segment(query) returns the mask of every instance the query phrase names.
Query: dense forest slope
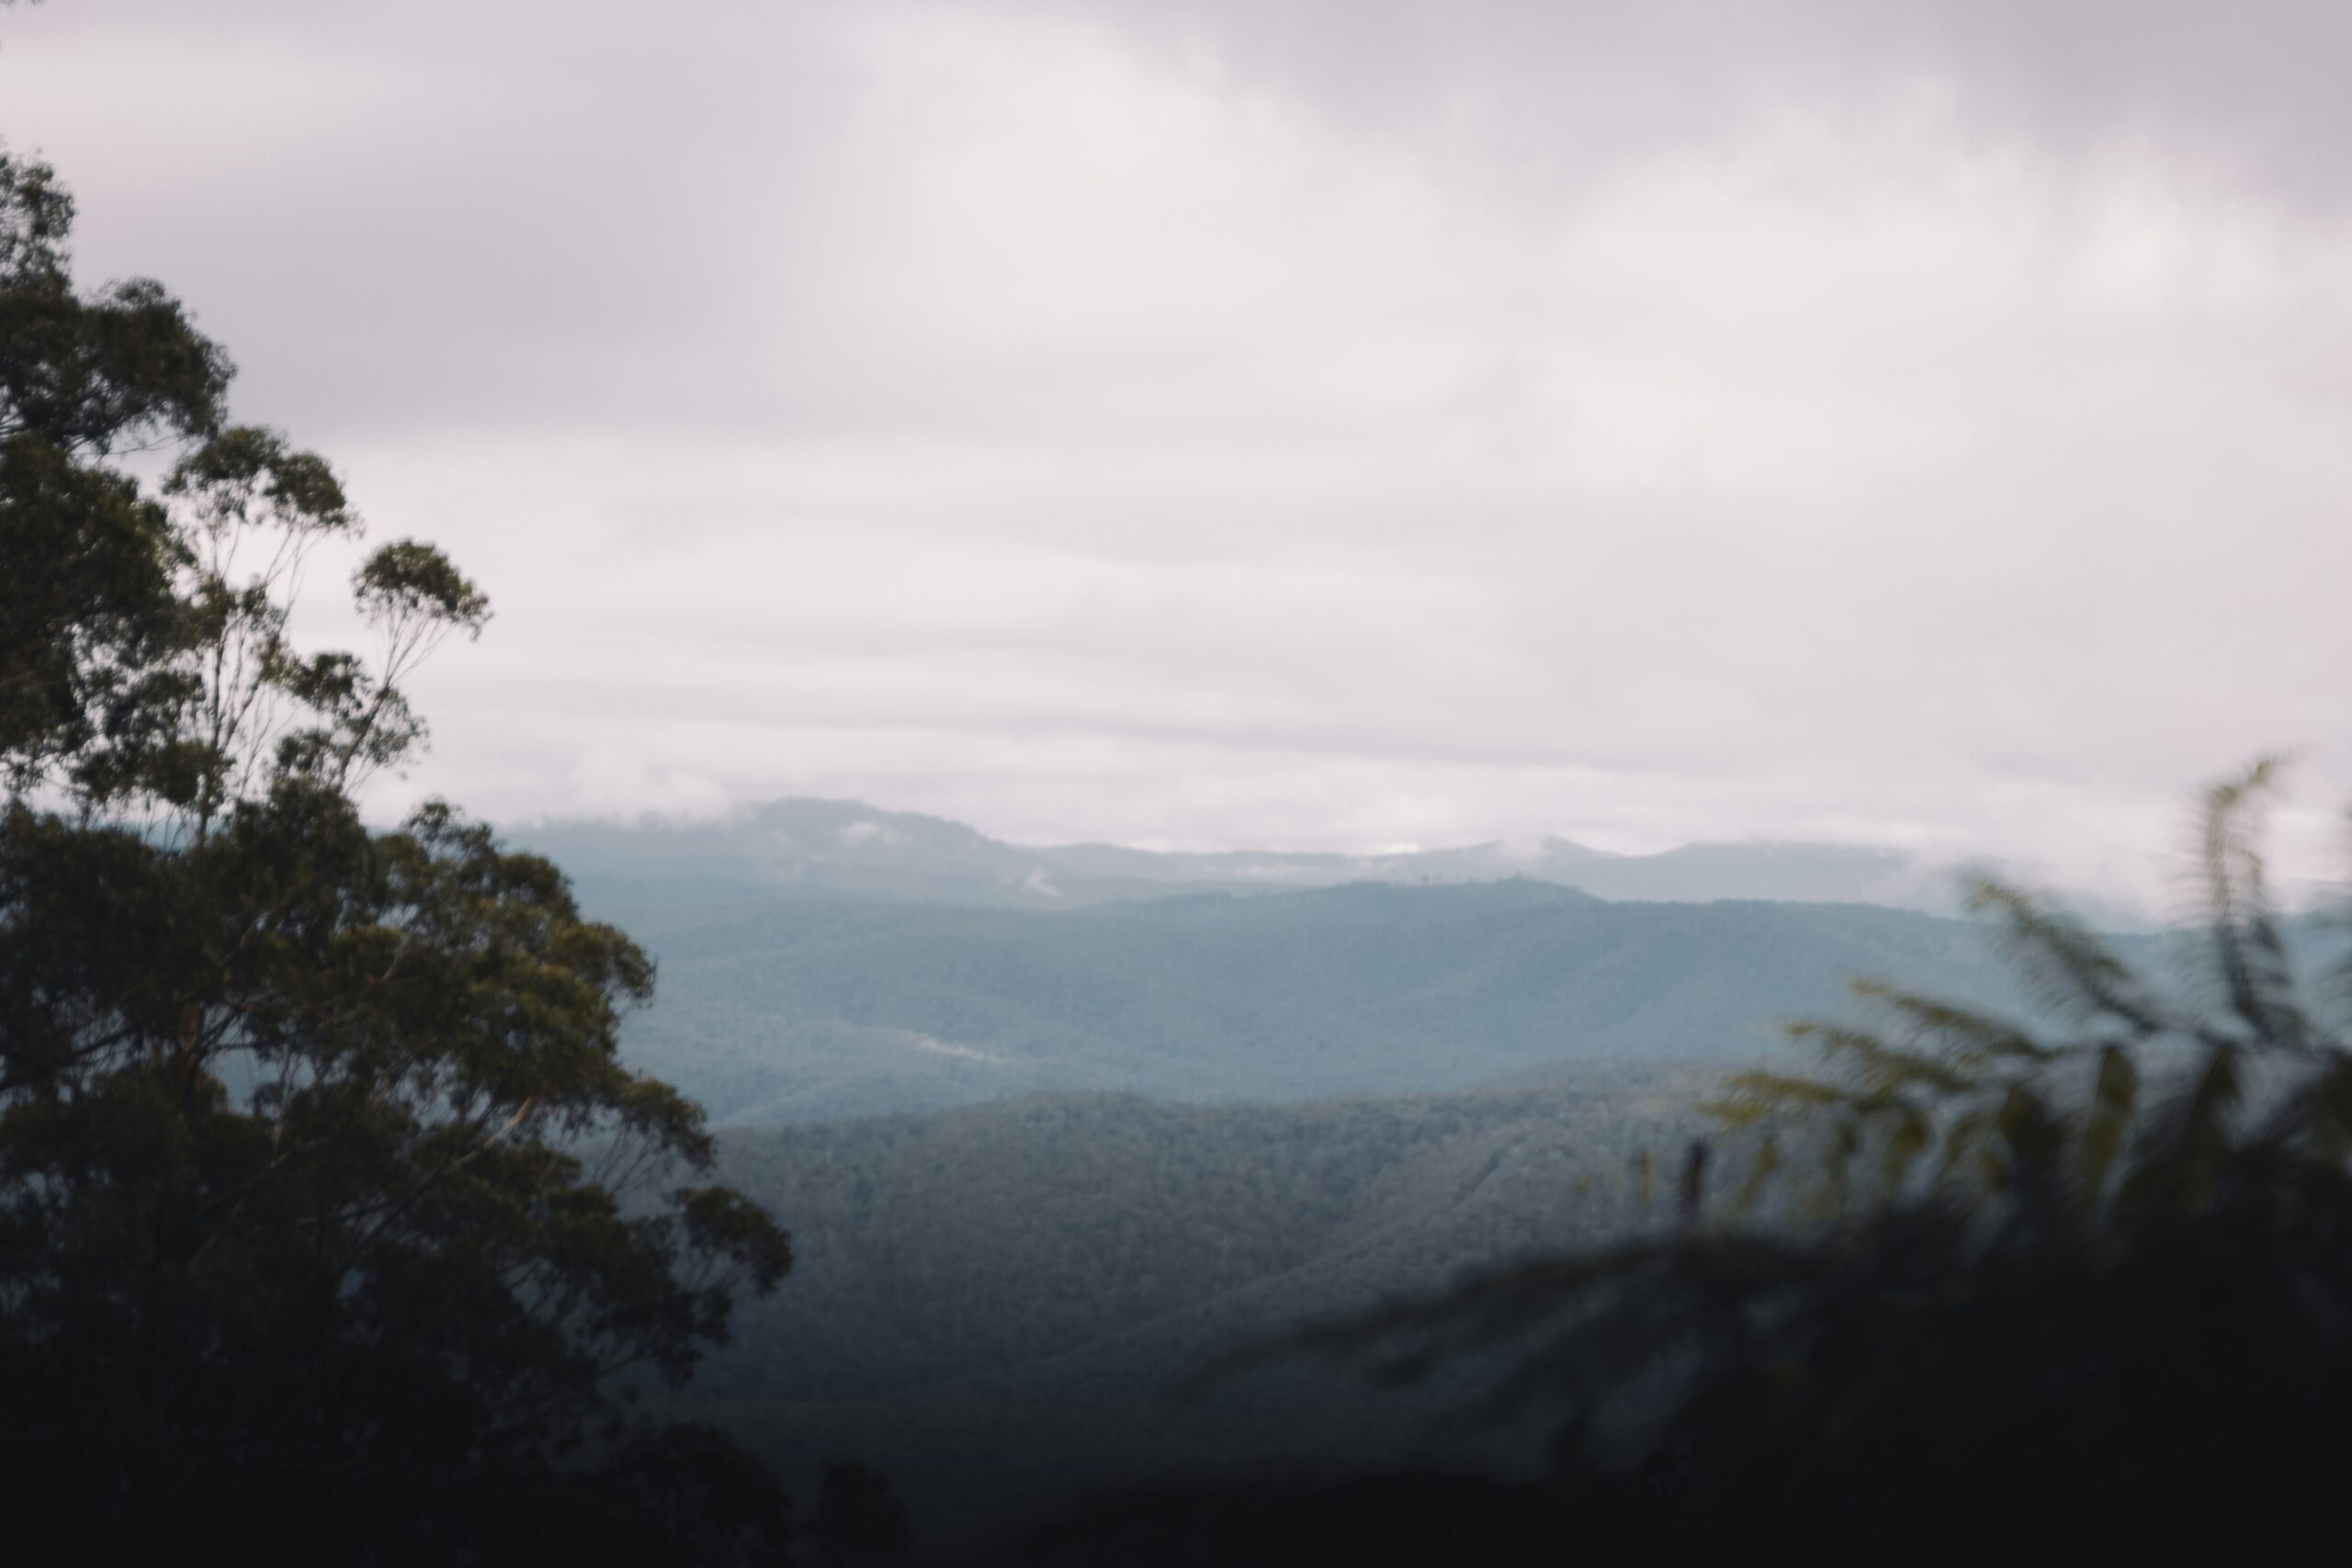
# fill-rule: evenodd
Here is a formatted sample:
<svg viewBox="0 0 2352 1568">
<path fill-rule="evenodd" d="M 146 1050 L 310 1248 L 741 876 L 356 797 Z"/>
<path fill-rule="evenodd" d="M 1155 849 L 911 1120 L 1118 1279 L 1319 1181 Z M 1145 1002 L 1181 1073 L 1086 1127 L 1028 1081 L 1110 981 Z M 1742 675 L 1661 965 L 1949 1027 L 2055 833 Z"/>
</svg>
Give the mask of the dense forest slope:
<svg viewBox="0 0 2352 1568">
<path fill-rule="evenodd" d="M 798 1262 L 785 1292 L 744 1309 L 733 1344 L 707 1365 L 694 1393 L 797 1472 L 844 1451 L 884 1464 L 934 1530 L 952 1533 L 1012 1517 L 1091 1478 L 1291 1454 L 1404 1450 L 1420 1430 L 1423 1406 L 1365 1396 L 1348 1380 L 1295 1372 L 1194 1404 L 1167 1402 L 1167 1386 L 1219 1348 L 1309 1316 L 1447 1282 L 1465 1268 L 1617 1231 L 1640 1218 L 1630 1156 L 1645 1148 L 1670 1155 L 1696 1123 L 1689 1111 L 1712 1068 L 1588 1063 L 1488 1091 L 1288 1105 L 1178 1106 L 1125 1095 L 1047 1095 L 950 1111 L 729 1134 L 722 1141 L 723 1174 L 788 1221 Z"/>
<path fill-rule="evenodd" d="M 1869 906 L 1614 904 L 1541 882 L 1405 888 L 1374 884 L 1257 897 L 1215 895 L 1100 907 L 1060 914 L 848 898 L 622 912 L 629 929 L 661 961 L 659 1002 L 629 1026 L 634 1059 L 706 1103 L 720 1126 L 946 1108 L 1031 1091 L 1121 1089 L 1181 1100 L 1277 1100 L 1452 1089 L 1562 1061 L 1752 1057 L 1770 1049 L 1777 1021 L 1834 1007 L 1849 976 L 1889 976 L 1953 997 L 2009 999 L 1973 926 Z"/>
<path fill-rule="evenodd" d="M 716 1363 L 733 1382 L 794 1397 L 864 1396 L 993 1373 L 1219 1304 L 1218 1326 L 1252 1327 L 1357 1302 L 1364 1292 L 1439 1284 L 1465 1263 L 1573 1238 L 1601 1208 L 1566 1201 L 1584 1176 L 1620 1177 L 1629 1156 L 1692 1124 L 1683 1110 L 1713 1074 L 1701 1067 L 1592 1063 L 1513 1088 L 1450 1095 L 1230 1106 L 1176 1105 L 1129 1095 L 1043 1095 L 926 1116 L 896 1116 L 726 1135 L 722 1174 L 789 1221 L 797 1259 L 790 1291 L 746 1308 L 737 1346 Z"/>
</svg>

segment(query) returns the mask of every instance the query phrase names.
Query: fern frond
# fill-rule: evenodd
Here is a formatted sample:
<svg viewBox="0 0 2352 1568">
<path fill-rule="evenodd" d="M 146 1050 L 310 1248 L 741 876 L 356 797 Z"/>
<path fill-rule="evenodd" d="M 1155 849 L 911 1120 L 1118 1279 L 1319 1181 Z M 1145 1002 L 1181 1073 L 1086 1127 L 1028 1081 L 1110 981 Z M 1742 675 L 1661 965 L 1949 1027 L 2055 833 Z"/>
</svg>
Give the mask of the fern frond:
<svg viewBox="0 0 2352 1568">
<path fill-rule="evenodd" d="M 1948 1190 L 1959 1182 L 1971 1160 L 1984 1149 L 1992 1132 L 1997 1107 L 1981 1104 L 1960 1114 L 1944 1133 L 1944 1154 L 1934 1182 L 1938 1190 Z"/>
<path fill-rule="evenodd" d="M 1849 989 L 1865 1002 L 1894 1011 L 1906 1021 L 1918 1043 L 1939 1044 L 1942 1059 L 1956 1071 L 1972 1074 L 1993 1061 L 2014 1060 L 2045 1063 L 2058 1058 L 2062 1050 L 2037 1042 L 2022 1026 L 1996 1015 L 1869 980 L 1849 981 Z"/>
<path fill-rule="evenodd" d="M 1815 1079 L 1753 1070 L 1731 1076 L 1724 1080 L 1724 1094 L 1704 1103 L 1707 1113 L 1734 1125 L 1746 1125 L 1768 1116 L 1792 1113 L 1799 1115 L 1853 1104 L 1855 1097 L 1847 1089 Z"/>
<path fill-rule="evenodd" d="M 1785 1032 L 1792 1041 L 1814 1043 L 1826 1061 L 1848 1058 L 1865 1091 L 1875 1098 L 1916 1087 L 1923 1087 L 1949 1094 L 1963 1093 L 1976 1086 L 1973 1077 L 1935 1059 L 1895 1046 L 1867 1032 L 1842 1026 L 1809 1021 L 1787 1025 Z"/>
<path fill-rule="evenodd" d="M 2216 784 L 2207 793 L 2202 838 L 2207 926 L 2222 990 L 2231 1012 L 2245 1024 L 2256 1044 L 2307 1052 L 2312 1032 L 2295 995 L 2291 962 L 2278 922 L 2259 848 L 2262 807 L 2284 764 L 2275 754 L 2260 759 L 2239 778 Z"/>
<path fill-rule="evenodd" d="M 2352 1155 L 2352 1053 L 2339 1046 L 2323 1046 L 2324 1065 L 2304 1076 L 2280 1098 L 2262 1124 L 2241 1142 L 2280 1149 L 2301 1149 L 2308 1156 L 2331 1165 L 2340 1165 Z"/>
<path fill-rule="evenodd" d="M 2331 1063 L 2304 1091 L 2302 1098 L 2312 1107 L 2308 1134 L 2313 1152 L 2322 1158 L 2338 1164 L 2352 1155 L 2352 1055 L 2337 1049 Z"/>
<path fill-rule="evenodd" d="M 1730 1213 L 1734 1218 L 1743 1218 L 1752 1212 L 1764 1189 L 1779 1167 L 1781 1156 L 1780 1143 L 1776 1135 L 1768 1134 L 1761 1141 L 1745 1179 L 1731 1201 Z"/>
<path fill-rule="evenodd" d="M 2217 1151 L 2227 1146 L 2229 1120 L 2244 1098 L 2244 1055 L 2239 1049 L 2233 1047 L 2212 1051 L 2188 1105 L 2177 1134 L 2184 1146 Z"/>
<path fill-rule="evenodd" d="M 2035 897 L 1991 878 L 1976 878 L 1968 885 L 1967 906 L 1972 913 L 1994 913 L 2000 921 L 2003 947 L 2043 1003 L 2078 1022 L 2110 1017 L 2122 1021 L 2143 1037 L 2162 1032 L 2171 1021 L 2130 966 L 2086 925 L 2075 918 L 2048 909 Z"/>
<path fill-rule="evenodd" d="M 1898 1100 L 1890 1107 L 1890 1117 L 1893 1122 L 1883 1156 L 1881 1182 L 1883 1199 L 1890 1202 L 1900 1197 L 1912 1167 L 1931 1144 L 1932 1133 L 1928 1118 L 1915 1107 Z"/>
<path fill-rule="evenodd" d="M 2090 1107 L 2084 1122 L 2078 1146 L 2080 1183 L 2086 1205 L 2095 1205 L 2106 1186 L 2108 1176 L 2123 1149 L 2137 1111 L 2140 1075 L 2129 1050 L 2112 1043 L 2103 1047 Z"/>
<path fill-rule="evenodd" d="M 2118 1198 L 2133 1205 L 2169 1206 L 2186 1213 L 2201 1209 L 2211 1194 L 2212 1178 L 2230 1149 L 2230 1122 L 2244 1095 L 2243 1047 L 2230 1042 L 2208 1047 L 2203 1067 L 2187 1091 L 2172 1095 L 2152 1118 Z"/>
<path fill-rule="evenodd" d="M 1849 1118 L 1838 1122 L 1831 1135 L 1830 1145 L 1825 1159 L 1824 1192 L 1833 1213 L 1842 1212 L 1848 1205 L 1849 1175 L 1852 1163 L 1861 1145 L 1861 1127 L 1858 1119 Z"/>
<path fill-rule="evenodd" d="M 2010 1155 L 2007 1173 L 2012 1179 L 2028 1179 L 2040 1182 L 2057 1178 L 2064 1142 L 2064 1125 L 2031 1084 L 2019 1083 L 2011 1085 L 1995 1111 L 1993 1129 Z"/>
<path fill-rule="evenodd" d="M 1710 1162 L 1710 1145 L 1702 1139 L 1694 1139 L 1689 1145 L 1677 1184 L 1677 1221 L 1685 1229 L 1696 1228 L 1703 1205 L 1707 1169 Z"/>
</svg>

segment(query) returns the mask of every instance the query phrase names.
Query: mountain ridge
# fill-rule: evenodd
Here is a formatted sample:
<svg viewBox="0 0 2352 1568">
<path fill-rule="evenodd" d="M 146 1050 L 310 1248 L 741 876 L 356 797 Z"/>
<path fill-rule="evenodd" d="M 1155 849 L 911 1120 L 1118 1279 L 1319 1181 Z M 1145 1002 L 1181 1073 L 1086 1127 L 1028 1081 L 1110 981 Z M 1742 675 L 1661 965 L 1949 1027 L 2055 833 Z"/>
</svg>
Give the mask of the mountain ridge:
<svg viewBox="0 0 2352 1568">
<path fill-rule="evenodd" d="M 788 796 L 704 821 L 557 819 L 509 830 L 511 840 L 560 863 L 593 901 L 612 905 L 681 904 L 846 894 L 1044 911 L 1208 892 L 1242 894 L 1307 890 L 1367 881 L 1406 886 L 1526 880 L 1567 886 L 1620 902 L 1706 902 L 1726 898 L 1803 903 L 1860 903 L 1946 916 L 1960 912 L 1959 866 L 1888 847 L 1798 841 L 1700 842 L 1650 854 L 1618 854 L 1557 836 L 1381 853 L 1265 851 L 1175 852 L 1091 842 L 1038 846 L 1011 843 L 947 818 L 841 799 Z"/>
<path fill-rule="evenodd" d="M 846 897 L 627 911 L 621 918 L 660 963 L 659 1000 L 624 1031 L 626 1055 L 708 1106 L 716 1125 L 748 1125 L 934 1109 L 1041 1089 L 1123 1089 L 1183 1100 L 1307 1100 L 1333 1095 L 1437 1091 L 1577 1059 L 1752 1058 L 1772 1049 L 1774 1021 L 1838 1008 L 1847 977 L 1886 976 L 1964 1002 L 2016 1004 L 1976 926 L 1908 911 L 1852 905 L 1612 903 L 1572 888 L 1532 881 L 1404 887 L 1373 883 L 1252 897 L 1220 892 L 1054 912 Z"/>
</svg>

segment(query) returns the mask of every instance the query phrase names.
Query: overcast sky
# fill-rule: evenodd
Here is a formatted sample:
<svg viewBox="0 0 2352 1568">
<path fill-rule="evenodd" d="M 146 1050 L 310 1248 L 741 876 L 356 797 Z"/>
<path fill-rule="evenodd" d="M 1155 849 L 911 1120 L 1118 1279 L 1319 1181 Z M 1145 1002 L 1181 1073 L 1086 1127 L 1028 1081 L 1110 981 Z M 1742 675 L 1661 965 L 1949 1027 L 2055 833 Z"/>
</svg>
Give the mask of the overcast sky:
<svg viewBox="0 0 2352 1568">
<path fill-rule="evenodd" d="M 842 795 L 963 818 L 1004 837 L 1218 846 L 1368 847 L 1557 833 L 1627 850 L 1713 838 L 1828 838 L 2010 855 L 2110 887 L 2159 871 L 2194 787 L 2269 747 L 2303 749 L 2289 844 L 2313 867 L 2343 849 L 2332 807 L 2351 789 L 2352 537 L 2352 6 L 2138 0 L 1847 0 L 1603 6 L 1533 0 L 869 0 L 619 6 L 600 0 L 55 0 L 0 14 L 0 137 L 53 160 L 81 199 L 84 275 L 161 276 L 239 360 L 238 407 L 335 459 L 378 536 L 434 537 L 483 581 L 498 617 L 419 682 L 436 750 L 379 804 L 435 791 L 492 818 L 708 810 L 786 794 Z"/>
</svg>

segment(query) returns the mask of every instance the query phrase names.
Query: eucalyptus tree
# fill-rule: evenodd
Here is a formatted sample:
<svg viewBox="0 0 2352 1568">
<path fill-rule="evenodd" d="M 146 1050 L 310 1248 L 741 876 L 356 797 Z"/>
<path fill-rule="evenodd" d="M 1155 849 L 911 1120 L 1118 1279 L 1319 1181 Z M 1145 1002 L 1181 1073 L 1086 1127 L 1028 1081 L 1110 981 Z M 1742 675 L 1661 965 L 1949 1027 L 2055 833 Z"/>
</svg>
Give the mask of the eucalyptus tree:
<svg viewBox="0 0 2352 1568">
<path fill-rule="evenodd" d="M 331 467 L 270 432 L 229 422 L 230 360 L 158 283 L 81 288 L 69 265 L 73 203 L 48 166 L 0 154 L 0 1486 L 17 1532 L 62 1522 L 98 1561 L 143 1542 L 201 1543 L 320 1561 L 565 1555 L 650 1562 L 780 1555 L 788 1520 L 775 1483 L 721 1437 L 647 1416 L 632 1393 L 650 1379 L 680 1382 L 727 1327 L 736 1292 L 775 1289 L 790 1263 L 786 1238 L 763 1211 L 705 1178 L 712 1150 L 697 1108 L 618 1060 L 618 1025 L 652 991 L 653 965 L 621 931 L 582 918 L 561 874 L 436 802 L 387 832 L 364 822 L 356 797 L 369 776 L 414 755 L 426 732 L 401 683 L 439 642 L 481 633 L 488 601 L 436 548 L 404 539 L 363 555 L 349 585 L 371 652 L 306 649 L 289 624 L 305 568 L 362 530 Z"/>
</svg>

